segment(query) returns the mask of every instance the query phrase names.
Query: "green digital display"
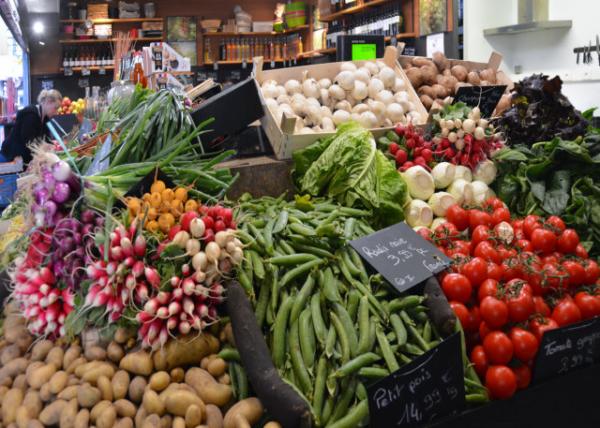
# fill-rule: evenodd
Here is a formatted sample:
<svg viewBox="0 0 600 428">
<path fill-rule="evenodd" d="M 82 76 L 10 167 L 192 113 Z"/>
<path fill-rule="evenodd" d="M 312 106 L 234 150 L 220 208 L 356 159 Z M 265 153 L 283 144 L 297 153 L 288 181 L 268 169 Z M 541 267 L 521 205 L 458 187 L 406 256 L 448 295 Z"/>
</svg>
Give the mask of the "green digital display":
<svg viewBox="0 0 600 428">
<path fill-rule="evenodd" d="M 352 44 L 352 60 L 371 60 L 376 59 L 376 44 Z"/>
</svg>

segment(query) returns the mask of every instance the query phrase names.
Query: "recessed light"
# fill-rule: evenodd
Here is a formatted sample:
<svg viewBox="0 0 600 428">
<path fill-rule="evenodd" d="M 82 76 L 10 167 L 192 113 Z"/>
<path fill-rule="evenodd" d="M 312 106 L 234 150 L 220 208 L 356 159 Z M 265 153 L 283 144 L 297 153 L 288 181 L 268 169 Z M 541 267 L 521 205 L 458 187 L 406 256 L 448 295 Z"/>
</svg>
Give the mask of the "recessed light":
<svg viewBox="0 0 600 428">
<path fill-rule="evenodd" d="M 45 29 L 44 23 L 40 21 L 36 21 L 33 25 L 32 29 L 35 34 L 43 34 Z"/>
<path fill-rule="evenodd" d="M 45 46 L 45 42 L 41 41 L 37 42 L 39 43 L 39 45 Z"/>
</svg>

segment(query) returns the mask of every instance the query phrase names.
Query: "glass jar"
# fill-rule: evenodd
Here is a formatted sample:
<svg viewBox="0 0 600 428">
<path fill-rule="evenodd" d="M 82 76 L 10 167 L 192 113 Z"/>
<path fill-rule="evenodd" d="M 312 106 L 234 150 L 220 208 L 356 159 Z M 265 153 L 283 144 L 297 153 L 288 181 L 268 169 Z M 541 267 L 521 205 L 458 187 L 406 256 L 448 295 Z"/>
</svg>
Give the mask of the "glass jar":
<svg viewBox="0 0 600 428">
<path fill-rule="evenodd" d="M 144 4 L 144 14 L 146 18 L 154 18 L 156 14 L 155 6 L 153 2 L 149 2 Z"/>
<path fill-rule="evenodd" d="M 119 81 L 115 81 L 111 83 L 111 88 L 108 93 L 107 98 L 109 105 L 116 100 L 121 98 L 130 97 L 133 93 L 135 89 L 135 85 L 130 81 L 121 80 Z"/>
</svg>

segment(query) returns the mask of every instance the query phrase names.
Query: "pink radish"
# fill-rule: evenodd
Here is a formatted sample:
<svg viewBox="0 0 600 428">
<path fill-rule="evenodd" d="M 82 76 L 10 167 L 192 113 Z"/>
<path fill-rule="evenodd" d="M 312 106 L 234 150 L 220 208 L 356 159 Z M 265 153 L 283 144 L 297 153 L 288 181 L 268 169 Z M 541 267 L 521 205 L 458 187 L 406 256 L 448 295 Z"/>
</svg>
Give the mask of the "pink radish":
<svg viewBox="0 0 600 428">
<path fill-rule="evenodd" d="M 137 257 L 141 257 L 145 256 L 146 252 L 146 248 L 147 246 L 146 241 L 143 235 L 139 234 L 136 238 L 134 244 L 134 253 Z"/>
</svg>

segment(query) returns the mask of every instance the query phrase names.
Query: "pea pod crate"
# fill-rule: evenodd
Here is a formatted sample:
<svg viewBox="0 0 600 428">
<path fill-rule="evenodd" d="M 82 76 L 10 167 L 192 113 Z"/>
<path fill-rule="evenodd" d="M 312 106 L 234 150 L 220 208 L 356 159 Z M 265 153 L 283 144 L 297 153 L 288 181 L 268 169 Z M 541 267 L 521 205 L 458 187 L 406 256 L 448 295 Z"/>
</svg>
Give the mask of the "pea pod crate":
<svg viewBox="0 0 600 428">
<path fill-rule="evenodd" d="M 241 287 L 237 293 L 229 286 L 228 302 L 235 339 L 250 382 L 270 412 L 289 414 L 283 426 L 302 426 L 309 414 L 314 426 L 348 427 L 368 424 L 369 416 L 367 389 L 369 384 L 385 377 L 436 346 L 454 330 L 455 318 L 438 285 L 437 292 L 426 289 L 423 295 L 407 294 L 401 295 L 378 274 L 371 275 L 356 252 L 348 245 L 348 241 L 374 232 L 368 223 L 369 212 L 340 206 L 328 200 L 306 200 L 298 197 L 294 203 L 265 196 L 259 199 L 242 198 L 237 215 L 239 239 L 246 245 L 245 259 L 237 274 Z M 466 389 L 468 394 L 483 394 L 484 390 L 473 371 L 466 369 Z M 252 302 L 247 307 L 248 316 L 244 318 L 239 299 Z"/>
<path fill-rule="evenodd" d="M 320 139 L 333 136 L 335 132 L 335 114 L 340 110 L 348 111 L 349 116 L 353 113 L 357 115 L 370 111 L 376 119 L 377 127 L 367 126 L 376 137 L 383 135 L 393 127 L 405 113 L 410 111 L 412 123 L 416 125 L 423 125 L 427 122 L 428 114 L 397 60 L 398 52 L 396 48 L 389 46 L 386 50 L 383 58 L 376 61 L 355 61 L 320 64 L 272 70 L 262 70 L 262 57 L 257 58 L 254 63 L 253 75 L 261 91 L 261 101 L 265 109 L 265 115 L 261 120 L 261 124 L 273 148 L 275 155 L 278 159 L 290 159 L 293 151 L 306 147 Z M 281 108 L 279 104 L 288 104 L 276 101 L 280 95 L 291 98 L 298 88 L 292 88 L 284 94 L 281 89 L 276 93 L 265 93 L 265 86 L 281 87 L 291 80 L 296 80 L 301 85 L 308 81 L 314 83 L 312 90 L 328 92 L 316 97 L 310 95 L 307 99 L 313 98 L 320 106 L 330 108 L 330 113 L 325 113 L 321 110 L 312 114 L 292 108 Z M 360 84 L 362 93 L 360 102 L 350 96 L 351 104 L 347 98 L 354 90 L 349 86 L 345 90 L 338 86 L 344 96 L 329 96 L 330 89 L 326 89 L 316 82 L 326 79 L 334 86 L 338 74 L 346 69 L 342 67 L 364 67 L 367 74 L 361 77 L 369 82 Z M 376 75 L 375 70 L 369 72 L 365 69 L 384 65 L 393 70 L 394 74 L 394 92 L 404 94 L 396 100 L 392 93 L 384 88 L 371 88 L 370 98 L 362 96 L 369 85 L 371 77 Z M 298 126 L 299 123 L 319 123 L 324 127 L 315 131 Z M 393 114 L 387 107 L 393 103 L 398 104 Z M 335 108 L 339 102 L 350 103 L 343 108 Z M 322 120 L 331 121 L 326 127 Z M 380 94 L 388 95 L 388 99 L 378 98 L 384 96 Z M 278 101 L 287 101 L 283 97 Z M 337 111 L 331 115 L 331 110 Z M 370 110 L 376 110 L 377 115 Z"/>
</svg>

